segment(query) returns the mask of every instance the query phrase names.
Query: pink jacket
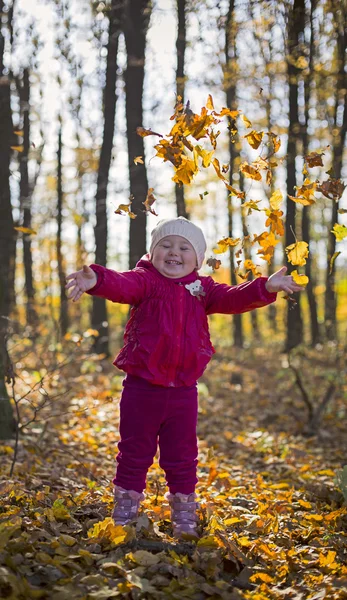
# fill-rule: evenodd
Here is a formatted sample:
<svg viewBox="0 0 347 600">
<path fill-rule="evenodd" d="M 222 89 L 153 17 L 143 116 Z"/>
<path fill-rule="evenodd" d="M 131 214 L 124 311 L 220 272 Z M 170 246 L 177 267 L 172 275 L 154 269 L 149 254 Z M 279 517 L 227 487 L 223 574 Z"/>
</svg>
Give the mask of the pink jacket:
<svg viewBox="0 0 347 600">
<path fill-rule="evenodd" d="M 265 285 L 267 278 L 263 277 L 235 286 L 217 283 L 209 276 L 199 276 L 195 271 L 181 279 L 170 279 L 160 274 L 146 256 L 141 259 L 133 270 L 119 273 L 96 264 L 90 265 L 98 277 L 97 284 L 87 293 L 105 298 L 114 302 L 132 305 L 129 321 L 126 326 L 124 337 L 124 345 L 114 362 L 117 367 L 127 373 L 141 377 L 152 383 L 166 387 L 191 386 L 201 376 L 215 351 L 210 340 L 207 316 L 214 313 L 232 314 L 241 313 L 270 304 L 276 300 L 276 294 L 267 292 Z M 196 281 L 200 280 L 205 295 L 194 296 L 185 286 Z"/>
</svg>

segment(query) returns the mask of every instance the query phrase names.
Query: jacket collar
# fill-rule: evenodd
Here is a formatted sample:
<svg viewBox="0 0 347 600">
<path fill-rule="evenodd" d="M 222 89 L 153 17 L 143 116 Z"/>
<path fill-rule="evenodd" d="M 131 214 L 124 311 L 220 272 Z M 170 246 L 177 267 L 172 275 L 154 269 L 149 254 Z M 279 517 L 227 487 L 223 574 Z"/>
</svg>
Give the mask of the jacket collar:
<svg viewBox="0 0 347 600">
<path fill-rule="evenodd" d="M 199 273 L 195 270 L 191 273 L 183 277 L 174 279 L 168 278 L 163 275 L 154 267 L 149 258 L 149 254 L 146 254 L 140 259 L 136 265 L 137 269 L 139 267 L 148 269 L 152 273 L 159 278 L 176 283 L 181 283 L 188 284 L 193 282 L 199 278 Z"/>
</svg>

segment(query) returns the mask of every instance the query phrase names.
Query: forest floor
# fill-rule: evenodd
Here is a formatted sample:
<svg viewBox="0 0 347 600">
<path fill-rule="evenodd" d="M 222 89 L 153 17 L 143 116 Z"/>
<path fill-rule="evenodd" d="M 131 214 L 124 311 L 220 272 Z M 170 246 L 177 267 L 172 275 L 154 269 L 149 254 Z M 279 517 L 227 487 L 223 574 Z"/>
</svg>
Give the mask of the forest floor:
<svg viewBox="0 0 347 600">
<path fill-rule="evenodd" d="M 335 481 L 336 475 L 347 463 L 347 377 L 337 366 L 333 347 L 293 358 L 313 406 L 321 399 L 333 379 L 342 381 L 328 405 L 317 434 L 308 435 L 306 406 L 286 356 L 274 348 L 238 351 L 224 350 L 211 363 L 200 383 L 199 440 L 199 465 L 200 539 L 197 543 L 188 539 L 177 542 L 171 536 L 168 505 L 164 499 L 165 480 L 156 460 L 149 473 L 146 499 L 140 516 L 135 526 L 115 527 L 110 518 L 112 507 L 112 480 L 118 434 L 119 404 L 122 376 L 111 365 L 111 360 L 101 360 L 84 352 L 83 343 L 71 354 L 46 350 L 41 368 L 37 368 L 38 349 L 30 346 L 16 360 L 17 381 L 14 389 L 21 415 L 22 429 L 12 474 L 15 444 L 13 440 L 1 444 L 0 523 L 0 597 L 9 600 L 45 599 L 54 600 L 105 600 L 118 597 L 135 599 L 245 599 L 342 600 L 347 598 L 347 503 Z"/>
</svg>

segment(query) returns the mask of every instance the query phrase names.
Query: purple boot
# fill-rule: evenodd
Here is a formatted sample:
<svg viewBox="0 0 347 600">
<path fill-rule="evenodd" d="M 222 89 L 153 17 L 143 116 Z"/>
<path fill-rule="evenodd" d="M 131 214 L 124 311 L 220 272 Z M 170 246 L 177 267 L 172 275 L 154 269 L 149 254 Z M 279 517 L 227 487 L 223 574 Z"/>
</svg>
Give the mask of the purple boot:
<svg viewBox="0 0 347 600">
<path fill-rule="evenodd" d="M 166 493 L 165 497 L 169 502 L 171 510 L 171 517 L 173 528 L 173 536 L 177 538 L 181 537 L 183 534 L 187 534 L 197 538 L 199 537 L 197 531 L 197 523 L 199 519 L 196 511 L 199 505 L 196 501 L 196 494 L 192 493 L 188 495 L 177 493 L 176 494 Z"/>
<path fill-rule="evenodd" d="M 145 498 L 145 494 L 130 490 L 126 490 L 118 486 L 115 487 L 114 500 L 115 502 L 112 517 L 116 525 L 124 525 L 136 519 L 138 515 L 139 506 L 140 502 Z"/>
</svg>

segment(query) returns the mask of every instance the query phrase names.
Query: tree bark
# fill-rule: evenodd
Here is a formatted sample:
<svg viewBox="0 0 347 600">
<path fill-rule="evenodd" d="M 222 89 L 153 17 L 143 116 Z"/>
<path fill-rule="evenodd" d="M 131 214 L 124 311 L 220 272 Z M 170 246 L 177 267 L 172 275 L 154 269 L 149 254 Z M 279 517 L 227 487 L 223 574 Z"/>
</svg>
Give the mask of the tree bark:
<svg viewBox="0 0 347 600">
<path fill-rule="evenodd" d="M 29 70 L 24 68 L 22 81 L 18 81 L 17 87 L 20 98 L 20 110 L 22 117 L 23 141 L 23 152 L 19 154 L 20 166 L 20 206 L 22 214 L 22 226 L 30 229 L 32 216 L 31 211 L 31 204 L 32 192 L 29 180 L 28 164 L 30 141 L 30 121 L 29 117 L 30 93 Z M 35 293 L 33 279 L 33 266 L 30 234 L 23 233 L 23 256 L 25 280 L 26 306 L 26 320 L 28 325 L 34 326 L 37 322 L 37 316 L 34 304 Z"/>
<path fill-rule="evenodd" d="M 294 63 L 299 54 L 299 38 L 303 33 L 305 25 L 305 0 L 294 0 L 294 6 L 289 8 L 288 31 L 288 52 L 287 67 L 289 90 L 289 121 L 287 155 L 287 209 L 285 229 L 285 245 L 287 246 L 296 242 L 295 231 L 296 204 L 288 198 L 288 195 L 294 195 L 294 189 L 296 185 L 296 169 L 295 160 L 297 152 L 297 144 L 300 134 L 299 112 L 298 105 L 298 83 L 299 71 Z M 296 303 L 288 307 L 287 316 L 287 328 L 285 350 L 288 351 L 295 347 L 302 342 L 303 336 L 303 328 L 300 304 L 300 294 L 294 294 Z M 298 268 L 287 262 L 288 273 Z"/>
<path fill-rule="evenodd" d="M 347 11 L 346 4 L 341 2 L 337 5 L 332 5 L 337 37 L 336 42 L 336 50 L 338 65 L 338 70 L 335 95 L 335 110 L 334 121 L 332 161 L 335 179 L 340 179 L 342 174 L 343 152 L 345 146 L 347 129 L 347 74 L 345 68 L 346 59 L 345 59 L 347 43 Z M 333 340 L 337 338 L 337 330 L 336 315 L 337 301 L 335 285 L 336 273 L 336 268 L 334 262 L 330 270 L 330 261 L 336 250 L 336 237 L 331 232 L 335 223 L 338 223 L 339 198 L 332 201 L 332 208 L 331 221 L 328 234 L 326 281 L 325 306 L 325 321 L 326 335 L 329 340 Z"/>
<path fill-rule="evenodd" d="M 11 146 L 15 144 L 13 133 L 10 80 L 4 73 L 4 56 L 5 42 L 2 26 L 0 22 L 0 224 L 0 341 L 0 440 L 14 438 L 16 425 L 11 404 L 5 382 L 9 380 L 10 368 L 7 349 L 7 341 L 9 333 L 9 317 L 11 310 L 11 300 L 13 296 L 13 266 L 15 254 L 15 234 L 11 202 L 10 185 L 10 170 Z M 4 2 L 0 0 L 0 14 L 3 14 Z"/>
<path fill-rule="evenodd" d="M 56 246 L 58 269 L 58 274 L 60 293 L 60 313 L 59 317 L 60 331 L 60 335 L 63 336 L 67 333 L 69 323 L 68 312 L 68 302 L 65 287 L 66 282 L 63 262 L 64 260 L 62 252 L 62 238 L 63 206 L 63 194 L 62 171 L 62 129 L 60 125 L 58 136 L 57 167 L 57 235 Z"/>
<path fill-rule="evenodd" d="M 186 0 L 177 0 L 177 11 L 178 25 L 176 45 L 177 57 L 176 82 L 176 95 L 181 97 L 184 104 L 185 80 L 185 61 L 186 39 Z M 189 218 L 186 208 L 184 193 L 184 185 L 175 183 L 175 192 L 177 215 L 182 217 Z"/>
<path fill-rule="evenodd" d="M 146 213 L 143 209 L 142 203 L 145 201 L 148 189 L 148 184 L 145 163 L 145 155 L 143 138 L 136 133 L 137 127 L 143 124 L 143 93 L 145 58 L 146 37 L 152 6 L 150 0 L 126 0 L 125 9 L 124 31 L 127 54 L 127 65 L 125 75 L 126 101 L 126 111 L 130 191 L 132 199 L 132 209 L 137 215 L 136 219 L 130 219 L 129 252 L 129 266 L 131 270 L 146 252 Z M 135 156 L 143 156 L 144 164 L 135 165 L 133 161 Z"/>
<path fill-rule="evenodd" d="M 116 90 L 117 71 L 118 67 L 117 61 L 119 38 L 121 31 L 124 6 L 124 0 L 112 0 L 109 16 L 109 35 L 107 49 L 106 77 L 103 100 L 104 126 L 97 181 L 96 202 L 96 215 L 95 238 L 96 245 L 95 262 L 103 266 L 107 266 L 107 246 L 108 236 L 106 199 L 112 153 L 115 123 L 116 103 L 117 99 Z M 94 349 L 97 353 L 109 356 L 109 329 L 106 303 L 105 299 L 93 296 L 92 315 L 92 327 L 98 331 L 99 335 L 95 338 Z"/>
<path fill-rule="evenodd" d="M 224 81 L 227 104 L 227 108 L 234 110 L 237 108 L 236 103 L 236 82 L 233 73 L 233 64 L 236 60 L 236 36 L 234 16 L 235 0 L 230 0 L 228 10 L 225 27 L 225 66 Z M 235 314 L 233 317 L 233 342 L 236 347 L 243 347 L 243 341 L 242 314 Z M 232 120 L 228 117 L 229 125 L 229 179 L 230 185 L 233 185 L 233 175 L 236 155 L 235 148 L 235 143 L 233 143 L 231 131 L 233 128 Z M 232 196 L 228 193 L 227 201 L 228 221 L 228 236 L 233 238 L 233 213 Z M 235 272 L 234 257 L 234 249 L 230 247 L 229 252 L 231 285 L 236 285 L 237 281 Z"/>
<path fill-rule="evenodd" d="M 308 154 L 309 144 L 308 130 L 310 97 L 313 77 L 314 61 L 314 52 L 315 46 L 314 41 L 314 34 L 313 17 L 316 6 L 316 0 L 311 0 L 310 19 L 310 32 L 311 36 L 309 50 L 309 72 L 308 76 L 304 82 L 305 110 L 305 120 L 302 137 L 303 141 L 303 153 L 305 157 Z M 312 258 L 310 252 L 306 260 L 306 268 L 305 270 L 310 282 L 307 288 L 307 294 L 309 306 L 311 339 L 311 344 L 316 345 L 320 340 L 320 333 L 318 319 L 318 315 L 316 299 L 314 292 L 316 278 L 312 268 Z M 310 244 L 310 217 L 309 206 L 303 206 L 302 217 L 302 236 L 304 241 Z"/>
</svg>

